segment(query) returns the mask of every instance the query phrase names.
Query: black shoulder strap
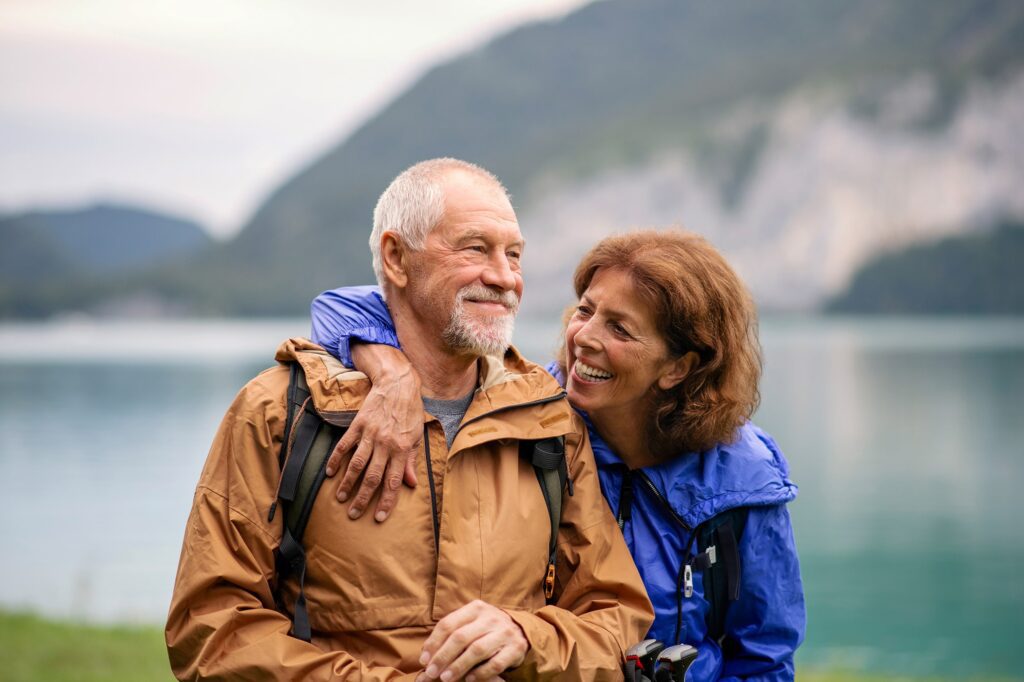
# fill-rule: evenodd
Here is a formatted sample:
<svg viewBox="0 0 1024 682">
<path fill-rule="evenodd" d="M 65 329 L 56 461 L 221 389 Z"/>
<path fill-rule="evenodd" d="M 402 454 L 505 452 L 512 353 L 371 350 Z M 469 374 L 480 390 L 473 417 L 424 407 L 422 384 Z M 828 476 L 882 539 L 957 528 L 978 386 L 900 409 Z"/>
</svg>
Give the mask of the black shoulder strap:
<svg viewBox="0 0 1024 682">
<path fill-rule="evenodd" d="M 297 576 L 298 592 L 293 609 L 292 636 L 309 642 L 311 633 L 304 591 L 306 560 L 302 539 L 318 492 L 324 481 L 326 462 L 344 430 L 323 421 L 313 406 L 303 372 L 297 363 L 292 363 L 288 393 L 288 412 L 280 456 L 282 471 L 277 498 L 271 508 L 269 518 L 273 519 L 277 505 L 281 506 L 284 517 L 284 531 L 276 556 L 278 609 L 284 610 L 280 592 L 282 583 L 292 575 Z"/>
<path fill-rule="evenodd" d="M 561 516 L 563 490 L 567 488 L 570 496 L 573 494 L 572 482 L 568 475 L 565 453 L 564 437 L 560 436 L 538 440 L 520 441 L 520 455 L 529 461 L 534 468 L 549 514 L 550 525 L 549 548 L 549 560 L 543 583 L 545 598 L 550 601 L 554 595 L 557 537 Z"/>
<path fill-rule="evenodd" d="M 281 448 L 279 454 L 279 466 L 283 468 L 286 457 L 291 436 L 291 428 L 297 411 L 309 396 L 308 387 L 298 363 L 292 362 L 289 368 L 289 383 L 287 393 L 287 414 Z"/>
<path fill-rule="evenodd" d="M 730 604 L 739 598 L 742 575 L 742 570 L 739 552 L 739 543 L 745 528 L 749 509 L 745 507 L 738 507 L 724 512 L 703 523 L 698 531 L 698 556 L 694 563 L 695 568 L 703 569 L 704 596 L 709 603 L 707 626 L 709 636 L 721 643 L 724 637 L 726 616 Z"/>
</svg>

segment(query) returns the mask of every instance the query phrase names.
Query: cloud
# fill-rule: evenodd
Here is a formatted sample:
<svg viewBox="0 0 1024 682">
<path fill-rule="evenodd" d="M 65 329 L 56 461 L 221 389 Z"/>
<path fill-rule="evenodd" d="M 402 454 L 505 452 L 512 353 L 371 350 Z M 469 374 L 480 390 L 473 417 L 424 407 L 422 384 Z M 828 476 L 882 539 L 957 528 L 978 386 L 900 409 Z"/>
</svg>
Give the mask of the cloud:
<svg viewBox="0 0 1024 682">
<path fill-rule="evenodd" d="M 319 0 L 286 1 L 117 0 L 8 0 L 0 5 L 0 160 L 0 205 L 8 209 L 41 203 L 64 203 L 98 195 L 136 198 L 194 215 L 223 235 L 239 227 L 267 190 L 371 115 L 434 62 L 460 52 L 521 21 L 561 14 L 582 3 L 578 0 L 497 0 L 485 3 L 469 1 L 342 3 Z"/>
</svg>

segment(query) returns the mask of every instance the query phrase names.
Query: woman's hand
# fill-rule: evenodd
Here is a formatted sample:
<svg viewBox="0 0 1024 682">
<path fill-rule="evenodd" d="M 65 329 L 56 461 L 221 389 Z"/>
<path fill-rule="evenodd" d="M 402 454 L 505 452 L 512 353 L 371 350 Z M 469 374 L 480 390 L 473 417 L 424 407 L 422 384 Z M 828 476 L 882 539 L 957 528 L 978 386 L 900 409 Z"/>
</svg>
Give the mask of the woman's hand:
<svg viewBox="0 0 1024 682">
<path fill-rule="evenodd" d="M 383 522 L 394 508 L 403 479 L 411 488 L 416 486 L 415 457 L 422 439 L 423 411 L 419 378 L 402 352 L 397 349 L 383 345 L 352 344 L 353 362 L 371 379 L 372 387 L 354 420 L 328 459 L 325 472 L 329 477 L 336 474 L 344 457 L 352 452 L 348 466 L 337 488 L 336 494 L 339 501 L 344 502 L 350 497 L 361 475 L 362 480 L 349 508 L 349 518 L 356 519 L 363 514 L 380 485 L 384 483 L 374 514 L 376 522 Z"/>
</svg>

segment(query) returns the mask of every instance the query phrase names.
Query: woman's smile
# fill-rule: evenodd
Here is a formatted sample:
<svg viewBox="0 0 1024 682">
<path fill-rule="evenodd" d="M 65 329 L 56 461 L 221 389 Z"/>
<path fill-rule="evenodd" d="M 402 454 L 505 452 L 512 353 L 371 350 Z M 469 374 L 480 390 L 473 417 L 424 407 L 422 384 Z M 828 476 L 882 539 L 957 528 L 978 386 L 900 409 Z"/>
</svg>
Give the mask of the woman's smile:
<svg viewBox="0 0 1024 682">
<path fill-rule="evenodd" d="M 587 364 L 581 360 L 577 360 L 573 366 L 573 370 L 578 378 L 583 381 L 590 383 L 600 383 L 609 380 L 613 375 L 609 372 Z"/>
</svg>

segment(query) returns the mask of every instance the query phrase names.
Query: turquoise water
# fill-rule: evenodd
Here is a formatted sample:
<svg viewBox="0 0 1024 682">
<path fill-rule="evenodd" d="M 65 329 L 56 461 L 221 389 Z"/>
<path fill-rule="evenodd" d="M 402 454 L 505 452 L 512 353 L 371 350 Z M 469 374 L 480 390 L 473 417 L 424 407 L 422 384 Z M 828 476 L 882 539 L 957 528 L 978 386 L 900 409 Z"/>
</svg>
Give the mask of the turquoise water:
<svg viewBox="0 0 1024 682">
<path fill-rule="evenodd" d="M 805 663 L 921 674 L 965 675 L 971 673 L 1024 674 L 1024 523 L 1024 407 L 1024 324 L 1017 322 L 928 321 L 841 321 L 765 325 L 766 373 L 758 421 L 773 433 L 788 456 L 801 492 L 792 509 L 804 575 L 809 619 L 808 637 L 800 659 Z"/>
<path fill-rule="evenodd" d="M 908 674 L 1000 674 L 1019 677 L 1023 668 L 1024 566 L 1024 320 L 940 320 L 768 319 L 761 324 L 766 364 L 758 422 L 775 436 L 789 459 L 801 495 L 791 508 L 802 562 L 809 617 L 808 640 L 799 655 L 801 664 Z M 0 530 L 6 545 L 0 568 L 0 605 L 102 621 L 125 620 L 160 622 L 164 617 L 193 488 L 219 418 L 239 387 L 268 362 L 278 339 L 307 331 L 303 319 L 262 323 L 203 322 L 0 326 L 0 476 L 5 494 Z M 525 353 L 546 360 L 559 330 L 551 325 L 521 323 L 517 337 Z"/>
</svg>

